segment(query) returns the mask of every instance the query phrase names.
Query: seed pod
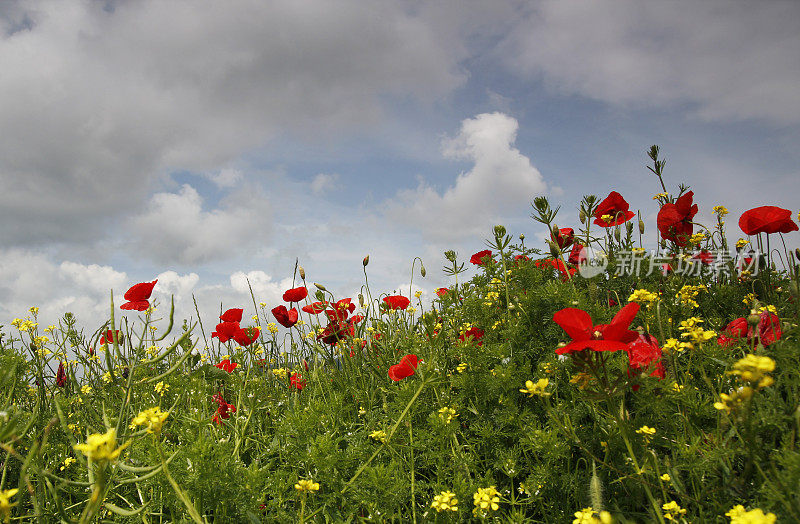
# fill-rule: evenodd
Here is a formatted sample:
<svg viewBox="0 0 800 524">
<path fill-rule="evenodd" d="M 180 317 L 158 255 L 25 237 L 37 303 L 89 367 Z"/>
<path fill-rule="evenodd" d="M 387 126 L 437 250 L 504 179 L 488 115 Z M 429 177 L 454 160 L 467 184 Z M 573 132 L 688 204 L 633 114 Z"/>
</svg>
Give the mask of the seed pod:
<svg viewBox="0 0 800 524">
<path fill-rule="evenodd" d="M 519 237 L 520 241 L 523 242 L 524 242 L 525 236 L 524 234 L 520 234 Z M 800 254 L 799 255 L 798 253 L 798 257 L 800 260 Z M 800 249 L 799 247 L 798 252 L 800 253 Z"/>
<path fill-rule="evenodd" d="M 358 296 L 359 303 L 360 307 L 364 308 L 365 304 L 364 298 L 363 294 L 359 293 Z"/>
</svg>

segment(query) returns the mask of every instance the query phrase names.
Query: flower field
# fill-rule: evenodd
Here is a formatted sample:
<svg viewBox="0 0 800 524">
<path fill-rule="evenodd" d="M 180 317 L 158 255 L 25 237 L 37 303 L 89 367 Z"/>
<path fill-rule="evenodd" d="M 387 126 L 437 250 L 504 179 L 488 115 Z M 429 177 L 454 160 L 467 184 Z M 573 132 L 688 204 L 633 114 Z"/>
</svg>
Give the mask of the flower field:
<svg viewBox="0 0 800 524">
<path fill-rule="evenodd" d="M 158 281 L 134 283 L 122 298 L 111 295 L 108 315 L 93 333 L 78 332 L 69 312 L 56 326 L 39 326 L 36 307 L 0 330 L 0 518 L 5 522 L 481 522 L 800 522 L 800 254 L 784 247 L 799 235 L 792 211 L 772 206 L 753 207 L 729 227 L 724 206 L 700 201 L 684 186 L 670 194 L 663 178 L 664 163 L 653 146 L 650 169 L 660 187 L 657 223 L 648 225 L 620 192 L 584 197 L 576 213 L 561 212 L 541 196 L 532 201 L 532 219 L 551 231 L 549 240 L 529 244 L 496 225 L 484 248 L 465 259 L 448 250 L 442 260 L 453 285 L 438 289 L 430 307 L 410 291 L 413 280 L 426 278 L 426 268 L 412 264 L 408 296 L 380 293 L 368 287 L 369 256 L 354 271 L 364 271 L 362 294 L 338 297 L 295 267 L 293 288 L 285 290 L 282 304 L 226 304 L 218 318 L 191 323 L 174 318 L 169 304 L 154 304 L 150 297 Z M 713 211 L 716 223 L 704 225 L 693 221 L 700 207 Z"/>
</svg>

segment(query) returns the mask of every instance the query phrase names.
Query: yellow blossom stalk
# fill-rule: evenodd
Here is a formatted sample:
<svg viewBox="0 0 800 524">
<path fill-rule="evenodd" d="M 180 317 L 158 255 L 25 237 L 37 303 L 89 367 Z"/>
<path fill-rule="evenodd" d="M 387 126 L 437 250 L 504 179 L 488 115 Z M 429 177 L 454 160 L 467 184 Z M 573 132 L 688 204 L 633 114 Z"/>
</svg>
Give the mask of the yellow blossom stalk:
<svg viewBox="0 0 800 524">
<path fill-rule="evenodd" d="M 458 500 L 453 492 L 447 491 L 442 491 L 439 495 L 435 495 L 431 506 L 439 512 L 446 511 L 458 511 Z"/>
<path fill-rule="evenodd" d="M 677 520 L 681 516 L 686 514 L 686 509 L 681 508 L 675 501 L 670 501 L 670 502 L 663 504 L 662 508 L 664 512 L 664 518 L 668 520 Z"/>
<path fill-rule="evenodd" d="M 310 479 L 300 479 L 294 486 L 297 491 L 300 491 L 305 493 L 310 492 L 314 492 L 318 491 L 320 487 L 319 483 L 315 482 Z"/>
<path fill-rule="evenodd" d="M 131 427 L 146 425 L 148 434 L 160 433 L 161 429 L 169 414 L 168 412 L 162 412 L 159 407 L 153 407 L 139 413 L 131 422 Z"/>
</svg>

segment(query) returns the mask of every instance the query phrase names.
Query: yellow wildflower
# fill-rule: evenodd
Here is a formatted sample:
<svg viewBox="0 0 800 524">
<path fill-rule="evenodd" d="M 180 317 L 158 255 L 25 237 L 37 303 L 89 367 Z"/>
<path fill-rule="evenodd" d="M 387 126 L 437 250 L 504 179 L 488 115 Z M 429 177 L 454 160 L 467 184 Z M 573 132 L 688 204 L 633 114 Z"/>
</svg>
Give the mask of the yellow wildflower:
<svg viewBox="0 0 800 524">
<path fill-rule="evenodd" d="M 81 392 L 84 394 L 89 394 L 92 390 L 93 388 L 89 385 L 85 385 L 81 387 Z"/>
<path fill-rule="evenodd" d="M 777 518 L 775 514 L 771 513 L 764 514 L 762 510 L 758 508 L 748 511 L 741 505 L 736 505 L 729 511 L 725 515 L 731 518 L 730 524 L 774 524 Z"/>
<path fill-rule="evenodd" d="M 461 363 L 460 362 L 456 368 L 456 369 L 459 373 L 463 373 L 468 367 L 468 364 L 464 362 Z"/>
<path fill-rule="evenodd" d="M 296 490 L 306 493 L 309 492 L 315 492 L 319 490 L 320 484 L 310 479 L 306 480 L 307 479 L 300 479 L 294 486 Z"/>
<path fill-rule="evenodd" d="M 117 448 L 116 441 L 116 430 L 112 427 L 104 434 L 93 434 L 88 437 L 86 443 L 73 445 L 75 450 L 83 452 L 89 459 L 97 462 L 114 461 L 118 458 L 122 450 L 130 445 L 130 441 Z"/>
<path fill-rule="evenodd" d="M 541 378 L 535 384 L 532 380 L 527 380 L 525 384 L 525 388 L 518 391 L 529 394 L 530 397 L 539 396 L 547 397 L 551 394 L 544 391 L 549 384 L 549 379 L 545 378 Z"/>
<path fill-rule="evenodd" d="M 720 217 L 722 217 L 730 213 L 729 212 L 728 210 L 725 206 L 721 205 L 716 205 L 718 206 L 714 206 L 713 211 L 716 214 Z"/>
<path fill-rule="evenodd" d="M 740 249 L 744 247 L 750 243 L 750 241 L 742 238 L 739 238 L 736 243 L 736 247 Z"/>
<path fill-rule="evenodd" d="M 162 396 L 167 392 L 170 386 L 162 381 L 160 381 L 154 386 L 154 391 L 158 393 Z"/>
<path fill-rule="evenodd" d="M 636 302 L 640 304 L 644 304 L 647 303 L 649 307 L 649 305 L 658 299 L 658 295 L 645 289 L 636 289 L 628 298 L 628 302 Z"/>
<path fill-rule="evenodd" d="M 373 439 L 377 441 L 384 442 L 385 444 L 387 435 L 386 434 L 383 430 L 375 430 L 377 431 L 372 431 L 369 436 Z"/>
<path fill-rule="evenodd" d="M 10 520 L 10 509 L 16 505 L 16 503 L 10 503 L 11 496 L 12 497 L 18 493 L 17 487 L 12 489 L 0 491 L 0 512 L 3 516 L 5 522 L 8 523 Z"/>
<path fill-rule="evenodd" d="M 775 370 L 775 363 L 773 359 L 765 356 L 759 356 L 752 354 L 748 354 L 745 358 L 741 359 L 734 365 L 733 370 L 728 374 L 737 375 L 744 381 L 755 383 L 758 389 L 769 386 L 773 384 L 773 379 L 767 374 Z"/>
<path fill-rule="evenodd" d="M 442 491 L 439 495 L 435 495 L 431 506 L 439 512 L 444 511 L 458 511 L 458 500 L 453 492 L 447 491 Z"/>
<path fill-rule="evenodd" d="M 444 422 L 445 424 L 449 424 L 453 418 L 457 417 L 456 410 L 451 407 L 444 407 L 438 410 L 439 416 Z"/>
<path fill-rule="evenodd" d="M 575 518 L 572 522 L 575 524 L 611 524 L 612 520 L 611 515 L 608 511 L 602 511 L 598 514 L 592 507 L 588 507 L 574 513 Z"/>
<path fill-rule="evenodd" d="M 139 413 L 132 421 L 131 428 L 135 428 L 136 426 L 145 425 L 147 426 L 147 433 L 153 434 L 161 431 L 163 424 L 166 420 L 169 414 L 168 412 L 162 412 L 159 407 L 153 407 Z"/>
<path fill-rule="evenodd" d="M 671 480 L 671 476 L 667 473 L 665 473 L 660 476 L 660 479 L 665 482 L 670 482 Z"/>
<path fill-rule="evenodd" d="M 475 508 L 473 510 L 473 515 L 485 517 L 491 511 L 495 511 L 499 509 L 499 493 L 494 485 L 487 488 L 478 488 L 478 490 L 473 496 Z"/>
<path fill-rule="evenodd" d="M 675 520 L 682 515 L 686 514 L 686 510 L 682 508 L 674 501 L 670 501 L 670 502 L 663 504 L 662 508 L 664 512 L 664 518 L 671 520 Z"/>
</svg>

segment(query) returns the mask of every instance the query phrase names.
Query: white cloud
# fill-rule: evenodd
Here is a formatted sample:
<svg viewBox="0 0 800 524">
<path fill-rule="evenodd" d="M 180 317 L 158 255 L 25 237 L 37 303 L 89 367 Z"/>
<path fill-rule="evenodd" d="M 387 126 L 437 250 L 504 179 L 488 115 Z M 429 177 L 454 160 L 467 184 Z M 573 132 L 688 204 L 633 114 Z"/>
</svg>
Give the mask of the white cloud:
<svg viewBox="0 0 800 524">
<path fill-rule="evenodd" d="M 250 287 L 257 301 L 274 302 L 283 302 L 282 296 L 285 291 L 291 288 L 292 281 L 291 278 L 285 278 L 280 281 L 273 281 L 269 275 L 259 269 L 245 273 L 241 271 L 235 273 L 230 276 L 230 283 L 233 290 L 247 296 L 252 301 L 250 294 Z"/>
<path fill-rule="evenodd" d="M 257 246 L 252 242 L 253 232 L 258 230 L 262 234 L 260 242 L 268 232 L 264 230 L 264 201 L 251 194 L 248 198 L 235 195 L 226 208 L 203 211 L 203 199 L 192 186 L 185 183 L 177 193 L 156 193 L 151 199 L 145 212 L 133 218 L 128 226 L 134 236 L 138 254 L 164 264 L 178 263 L 183 264 L 194 264 L 222 258 L 230 258 L 235 254 L 254 250 Z M 257 212 L 257 206 L 263 208 Z"/>
<path fill-rule="evenodd" d="M 383 119 L 383 97 L 396 95 L 432 100 L 451 91 L 466 79 L 457 66 L 462 51 L 403 5 L 387 0 L 366 3 L 356 0 L 333 3 L 321 0 L 264 2 L 248 0 L 225 4 L 209 1 L 66 2 L 53 0 L 14 4 L 0 16 L 0 60 L 11 74 L 0 75 L 0 172 L 1 242 L 23 244 L 94 239 L 108 230 L 106 216 L 138 210 L 158 177 L 174 169 L 210 173 L 281 133 L 302 133 L 305 137 L 338 136 L 342 131 L 366 129 Z"/>
<path fill-rule="evenodd" d="M 388 216 L 395 220 L 415 224 L 427 238 L 438 240 L 454 240 L 476 235 L 481 236 L 493 225 L 492 221 L 516 214 L 528 206 L 533 197 L 546 191 L 546 185 L 541 175 L 526 156 L 514 147 L 518 125 L 517 120 L 502 113 L 483 113 L 463 121 L 460 132 L 455 138 L 442 140 L 442 150 L 445 157 L 474 162 L 471 170 L 458 176 L 454 185 L 445 190 L 442 196 L 422 179 L 415 190 L 401 190 L 396 199 L 399 203 L 388 203 Z"/>
<path fill-rule="evenodd" d="M 217 172 L 210 173 L 206 173 L 205 177 L 211 181 L 220 188 L 227 188 L 234 187 L 242 179 L 243 175 L 241 171 L 231 168 L 224 168 Z"/>
<path fill-rule="evenodd" d="M 100 266 L 96 264 L 86 265 L 69 261 L 65 261 L 60 264 L 59 269 L 60 275 L 72 281 L 74 285 L 81 289 L 85 289 L 100 294 L 107 294 L 111 289 L 123 287 L 127 281 L 127 273 L 115 271 L 111 266 Z"/>
<path fill-rule="evenodd" d="M 316 196 L 322 195 L 326 192 L 334 189 L 340 178 L 339 174 L 330 174 L 320 173 L 315 176 L 310 185 L 312 191 Z"/>
<path fill-rule="evenodd" d="M 543 79 L 553 90 L 577 94 L 615 104 L 651 107 L 686 104 L 702 118 L 722 121 L 753 118 L 780 123 L 797 123 L 800 119 L 800 106 L 797 102 L 797 88 L 800 78 L 797 58 L 800 54 L 800 4 L 793 2 L 732 2 L 725 0 L 650 2 L 631 0 L 546 0 L 532 4 L 497 52 L 512 72 Z"/>
</svg>

